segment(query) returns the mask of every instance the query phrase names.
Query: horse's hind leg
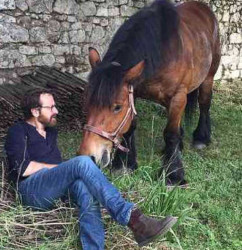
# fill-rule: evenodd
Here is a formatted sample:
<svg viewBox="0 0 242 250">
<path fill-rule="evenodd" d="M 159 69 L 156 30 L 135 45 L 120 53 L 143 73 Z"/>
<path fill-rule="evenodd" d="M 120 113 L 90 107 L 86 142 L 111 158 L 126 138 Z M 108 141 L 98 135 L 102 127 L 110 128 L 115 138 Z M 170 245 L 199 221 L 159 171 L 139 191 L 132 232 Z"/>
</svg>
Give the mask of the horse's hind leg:
<svg viewBox="0 0 242 250">
<path fill-rule="evenodd" d="M 211 139 L 211 131 L 210 114 L 209 110 L 211 105 L 212 93 L 213 77 L 209 77 L 200 85 L 199 90 L 199 94 L 198 98 L 200 113 L 198 125 L 196 129 L 193 134 L 193 146 L 198 149 L 201 149 L 205 147 L 210 143 Z"/>
<path fill-rule="evenodd" d="M 219 33 L 217 33 L 214 43 L 213 51 L 212 56 L 212 63 L 208 74 L 206 78 L 199 88 L 199 94 L 198 99 L 200 111 L 200 115 L 198 125 L 196 129 L 193 134 L 193 144 L 195 148 L 201 149 L 205 147 L 210 143 L 211 139 L 211 130 L 210 115 L 209 111 L 211 104 L 212 94 L 213 80 L 219 66 L 221 54 L 220 47 L 219 37 Z M 218 32 L 218 27 L 217 30 Z"/>
<path fill-rule="evenodd" d="M 121 145 L 125 147 L 129 148 L 130 152 L 126 153 L 118 149 L 117 150 L 115 154 L 114 158 L 112 162 L 112 169 L 114 172 L 117 171 L 124 170 L 122 169 L 127 167 L 127 168 L 133 171 L 133 170 L 137 169 L 137 159 L 135 143 L 135 134 L 136 124 L 136 120 L 134 119 L 129 129 L 123 136 L 124 137 Z"/>
</svg>

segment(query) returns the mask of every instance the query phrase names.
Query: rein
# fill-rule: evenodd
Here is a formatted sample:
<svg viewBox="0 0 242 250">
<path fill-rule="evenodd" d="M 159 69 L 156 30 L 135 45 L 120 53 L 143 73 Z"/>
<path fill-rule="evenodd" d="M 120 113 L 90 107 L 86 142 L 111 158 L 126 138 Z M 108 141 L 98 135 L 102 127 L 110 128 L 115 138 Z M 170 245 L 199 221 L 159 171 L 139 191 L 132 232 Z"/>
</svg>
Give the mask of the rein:
<svg viewBox="0 0 242 250">
<path fill-rule="evenodd" d="M 131 85 L 129 85 L 129 106 L 125 115 L 125 116 L 120 124 L 114 132 L 110 133 L 106 132 L 101 130 L 96 127 L 86 124 L 83 129 L 96 134 L 113 142 L 114 146 L 114 147 L 118 148 L 122 151 L 126 152 L 127 154 L 129 151 L 129 149 L 121 145 L 121 143 L 119 139 L 118 138 L 118 133 L 120 132 L 127 122 L 130 114 L 133 120 L 134 117 L 137 113 L 135 109 L 134 102 L 133 90 L 133 86 Z"/>
</svg>

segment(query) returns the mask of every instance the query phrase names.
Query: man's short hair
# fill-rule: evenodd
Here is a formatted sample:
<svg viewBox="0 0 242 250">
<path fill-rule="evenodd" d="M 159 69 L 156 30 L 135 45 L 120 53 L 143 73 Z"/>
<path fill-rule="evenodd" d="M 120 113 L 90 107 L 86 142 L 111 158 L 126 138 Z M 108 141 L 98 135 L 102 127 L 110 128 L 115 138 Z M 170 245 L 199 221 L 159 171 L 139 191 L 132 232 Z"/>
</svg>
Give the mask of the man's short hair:
<svg viewBox="0 0 242 250">
<path fill-rule="evenodd" d="M 40 95 L 43 94 L 48 94 L 53 95 L 53 93 L 50 89 L 40 88 L 39 88 L 35 87 L 37 88 L 32 88 L 25 93 L 22 100 L 21 105 L 25 119 L 29 119 L 33 116 L 31 112 L 31 109 L 41 107 L 40 99 Z"/>
</svg>

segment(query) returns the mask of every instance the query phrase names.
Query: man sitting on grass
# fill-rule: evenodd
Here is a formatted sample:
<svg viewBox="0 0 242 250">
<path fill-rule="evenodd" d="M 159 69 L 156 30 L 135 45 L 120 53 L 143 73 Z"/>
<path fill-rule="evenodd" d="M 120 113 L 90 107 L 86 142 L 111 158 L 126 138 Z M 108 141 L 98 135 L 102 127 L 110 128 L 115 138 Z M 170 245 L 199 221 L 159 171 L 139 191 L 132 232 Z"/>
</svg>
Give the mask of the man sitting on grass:
<svg viewBox="0 0 242 250">
<path fill-rule="evenodd" d="M 146 216 L 133 204 L 123 199 L 119 191 L 111 184 L 93 161 L 87 156 L 78 156 L 63 163 L 57 144 L 57 131 L 52 127 L 56 125 L 56 117 L 58 113 L 53 95 L 49 90 L 37 88 L 27 92 L 23 99 L 22 106 L 25 118 L 25 121 L 20 121 L 15 124 L 9 129 L 5 147 L 9 161 L 10 175 L 11 180 L 15 183 L 18 192 L 24 205 L 43 210 L 51 209 L 57 199 L 65 197 L 69 193 L 72 200 L 76 203 L 79 208 L 80 238 L 82 248 L 87 250 L 104 249 L 104 230 L 101 216 L 100 205 L 104 206 L 115 221 L 130 228 L 139 246 L 143 246 L 151 241 L 157 236 L 166 233 L 176 222 L 176 218 L 169 216 L 162 220 L 157 220 Z"/>
</svg>

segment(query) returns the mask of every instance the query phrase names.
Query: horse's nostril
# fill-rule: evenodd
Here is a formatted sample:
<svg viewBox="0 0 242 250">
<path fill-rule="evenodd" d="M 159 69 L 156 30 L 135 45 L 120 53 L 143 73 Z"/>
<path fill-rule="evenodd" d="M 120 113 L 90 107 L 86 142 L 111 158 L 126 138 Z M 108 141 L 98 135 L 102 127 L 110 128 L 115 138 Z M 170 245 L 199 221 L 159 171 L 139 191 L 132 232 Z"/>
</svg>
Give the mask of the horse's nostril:
<svg viewBox="0 0 242 250">
<path fill-rule="evenodd" d="M 96 160 L 94 156 L 90 156 L 93 162 L 96 164 Z"/>
</svg>

